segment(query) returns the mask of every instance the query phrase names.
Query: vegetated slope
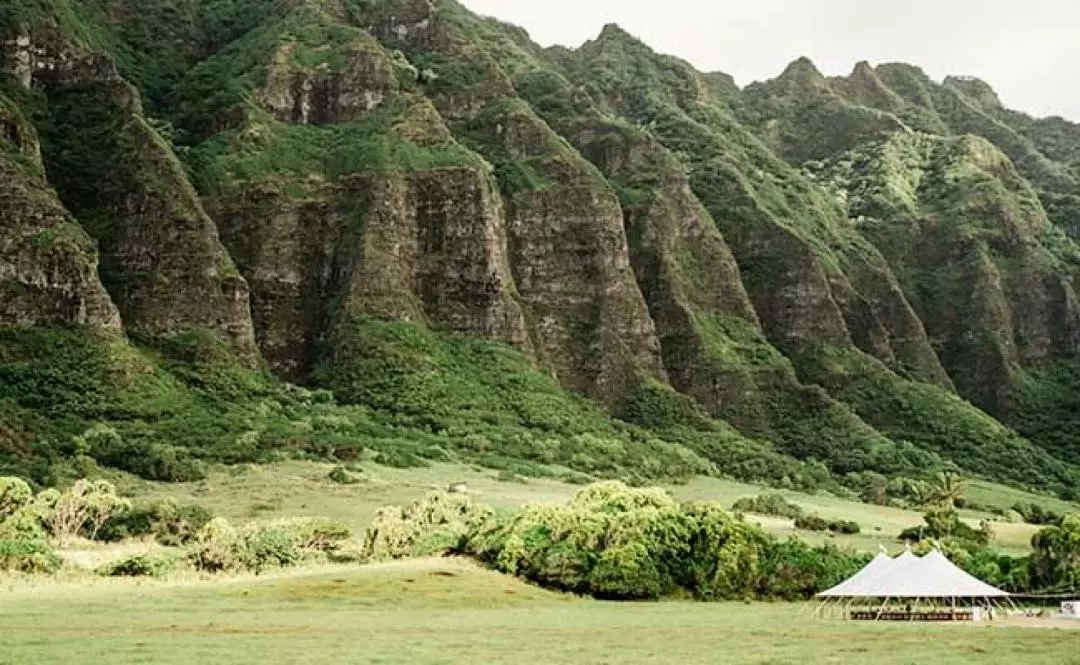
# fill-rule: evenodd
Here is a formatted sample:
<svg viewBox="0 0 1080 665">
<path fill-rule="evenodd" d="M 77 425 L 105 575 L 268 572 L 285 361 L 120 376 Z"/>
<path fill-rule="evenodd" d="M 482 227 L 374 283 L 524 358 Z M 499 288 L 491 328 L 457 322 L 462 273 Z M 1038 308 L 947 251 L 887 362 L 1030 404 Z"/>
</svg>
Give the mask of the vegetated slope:
<svg viewBox="0 0 1080 665">
<path fill-rule="evenodd" d="M 926 256 L 905 254 L 868 226 L 838 193 L 854 187 L 841 162 L 806 172 L 799 165 L 906 136 L 908 123 L 945 136 L 958 125 L 884 87 L 848 94 L 799 62 L 772 87 L 740 91 L 723 75 L 703 75 L 611 26 L 579 51 L 539 48 L 520 29 L 474 15 L 452 0 L 226 0 L 198 3 L 19 0 L 0 11 L 4 153 L 23 179 L 13 229 L 49 217 L 87 243 L 57 298 L 35 283 L 35 303 L 1 305 L 4 417 L 9 464 L 89 455 L 111 465 L 125 457 L 71 446 L 70 438 L 97 420 L 111 423 L 110 443 L 226 460 L 256 458 L 273 450 L 348 456 L 367 446 L 392 463 L 465 456 L 491 464 L 560 464 L 595 474 L 649 476 L 720 472 L 811 487 L 836 474 L 872 472 L 914 476 L 949 462 L 988 477 L 1064 492 L 1078 484 L 1074 452 L 1032 413 L 1069 413 L 1068 282 L 1061 277 L 1075 246 L 1048 221 L 1039 199 L 1073 191 L 1045 173 L 1068 169 L 1048 160 L 1016 165 L 997 152 L 983 160 L 994 191 L 963 169 L 918 168 L 931 188 L 918 206 L 950 214 L 958 201 L 998 211 L 979 218 L 989 234 L 1029 233 L 1041 246 L 988 258 L 1027 307 L 1020 323 L 969 314 L 971 278 L 928 239 Z M 1071 154 L 1065 129 L 995 110 L 994 117 Z M 1017 335 L 1047 338 L 1019 361 L 1007 356 Z M 1038 448 L 964 400 L 955 391 L 1034 436 Z M 1001 351 L 996 357 L 967 333 L 985 323 Z M 43 257 L 22 250 L 12 261 L 39 271 Z M 824 116 L 802 111 L 805 99 L 821 93 Z M 1011 384 L 982 380 L 996 360 Z M 333 394 L 290 390 L 279 379 L 331 390 Z M 948 284 L 930 295 L 914 286 L 934 279 Z"/>
<path fill-rule="evenodd" d="M 991 88 L 977 79 L 951 77 L 938 85 L 915 67 L 891 63 L 875 69 L 861 62 L 849 78 L 826 79 L 807 60 L 800 60 L 777 79 L 748 88 L 743 115 L 789 161 L 806 167 L 834 190 L 856 228 L 882 252 L 897 273 L 906 295 L 924 322 L 959 393 L 1057 455 L 1076 460 L 1076 426 L 1075 405 L 1078 311 L 1075 292 L 1080 266 L 1076 228 L 1076 126 L 1060 119 L 1037 120 L 1003 108 Z M 847 126 L 843 142 L 832 141 L 822 127 Z M 881 132 L 883 122 L 894 126 Z"/>
</svg>

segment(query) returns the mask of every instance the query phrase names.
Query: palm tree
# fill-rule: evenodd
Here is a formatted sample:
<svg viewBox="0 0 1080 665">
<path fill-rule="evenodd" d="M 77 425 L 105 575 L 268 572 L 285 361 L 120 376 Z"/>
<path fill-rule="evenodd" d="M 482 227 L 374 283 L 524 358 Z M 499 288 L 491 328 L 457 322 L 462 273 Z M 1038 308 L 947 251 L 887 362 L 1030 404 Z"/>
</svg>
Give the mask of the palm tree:
<svg viewBox="0 0 1080 665">
<path fill-rule="evenodd" d="M 937 494 L 933 486 L 929 483 L 922 481 L 911 481 L 906 488 L 909 502 L 912 507 L 921 509 L 933 505 L 936 500 Z"/>
<path fill-rule="evenodd" d="M 968 489 L 968 481 L 957 473 L 947 471 L 939 473 L 931 490 L 934 502 L 950 508 L 955 508 L 958 501 L 963 499 Z"/>
</svg>

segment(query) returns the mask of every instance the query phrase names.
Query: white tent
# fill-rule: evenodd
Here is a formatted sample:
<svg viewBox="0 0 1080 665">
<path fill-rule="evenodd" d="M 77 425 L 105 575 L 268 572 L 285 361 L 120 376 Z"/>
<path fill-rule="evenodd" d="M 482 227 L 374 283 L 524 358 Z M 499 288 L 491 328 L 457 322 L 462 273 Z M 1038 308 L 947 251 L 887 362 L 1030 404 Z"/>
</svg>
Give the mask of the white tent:
<svg viewBox="0 0 1080 665">
<path fill-rule="evenodd" d="M 1009 594 L 977 579 L 956 566 L 936 549 L 922 557 L 914 555 L 909 549 L 894 559 L 882 554 L 877 555 L 869 564 L 839 585 L 817 594 L 824 602 L 822 608 L 834 601 L 841 606 L 867 604 L 871 601 L 883 600 L 876 616 L 880 616 L 893 600 L 915 601 L 915 605 L 944 606 L 955 609 L 959 603 L 970 607 L 976 604 L 992 604 L 994 600 L 1008 599 Z"/>
<path fill-rule="evenodd" d="M 828 598 L 856 597 L 876 576 L 882 575 L 887 570 L 891 569 L 896 561 L 883 552 L 875 556 L 873 560 L 851 577 L 839 584 L 818 594 L 817 597 Z"/>
<path fill-rule="evenodd" d="M 818 594 L 822 598 L 990 598 L 1008 597 L 1008 593 L 995 588 L 977 579 L 953 564 L 937 549 L 922 558 L 906 551 L 895 559 L 880 554 L 865 567 L 853 576 L 835 587 Z"/>
</svg>

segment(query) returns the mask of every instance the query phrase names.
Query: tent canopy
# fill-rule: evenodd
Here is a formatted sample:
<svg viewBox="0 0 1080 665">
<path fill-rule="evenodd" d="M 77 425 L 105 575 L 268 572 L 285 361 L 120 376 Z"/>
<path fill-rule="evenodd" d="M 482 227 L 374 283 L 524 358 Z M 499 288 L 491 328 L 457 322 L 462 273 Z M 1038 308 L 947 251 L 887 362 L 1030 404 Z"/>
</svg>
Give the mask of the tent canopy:
<svg viewBox="0 0 1080 665">
<path fill-rule="evenodd" d="M 880 553 L 868 565 L 840 584 L 816 595 L 822 598 L 993 598 L 1008 597 L 1008 593 L 985 583 L 970 575 L 952 563 L 937 549 L 920 558 L 908 550 L 894 559 Z"/>
</svg>

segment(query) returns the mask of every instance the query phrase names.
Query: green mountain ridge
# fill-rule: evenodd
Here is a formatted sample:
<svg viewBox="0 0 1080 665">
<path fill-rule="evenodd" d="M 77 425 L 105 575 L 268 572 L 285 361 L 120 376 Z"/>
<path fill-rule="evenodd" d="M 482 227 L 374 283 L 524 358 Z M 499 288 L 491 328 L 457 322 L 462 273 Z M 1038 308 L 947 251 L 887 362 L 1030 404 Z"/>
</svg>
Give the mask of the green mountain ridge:
<svg viewBox="0 0 1080 665">
<path fill-rule="evenodd" d="M 236 462 L 285 453 L 349 458 L 367 449 L 389 464 L 456 458 L 538 474 L 559 466 L 594 475 L 645 479 L 709 473 L 808 487 L 870 483 L 875 474 L 916 477 L 948 465 L 982 477 L 1069 495 L 1080 489 L 1077 389 L 1080 127 L 1007 111 L 985 83 L 953 77 L 938 85 L 911 65 L 857 65 L 850 78 L 827 78 L 803 58 L 776 79 L 739 89 L 726 74 L 703 74 L 611 25 L 578 50 L 540 48 L 520 28 L 473 14 L 452 0 L 221 0 L 133 3 L 128 0 L 19 0 L 0 9 L 0 202 L 0 465 L 47 481 L 75 465 L 101 463 L 164 479 L 197 475 L 201 460 Z"/>
</svg>

